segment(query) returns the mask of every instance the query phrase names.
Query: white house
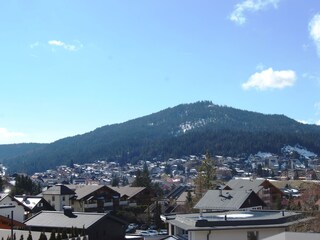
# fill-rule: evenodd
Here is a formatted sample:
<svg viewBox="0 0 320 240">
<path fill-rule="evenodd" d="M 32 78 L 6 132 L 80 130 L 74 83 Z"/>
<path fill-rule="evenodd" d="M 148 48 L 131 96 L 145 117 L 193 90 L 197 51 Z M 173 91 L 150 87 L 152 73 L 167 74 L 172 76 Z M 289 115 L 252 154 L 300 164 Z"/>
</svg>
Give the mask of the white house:
<svg viewBox="0 0 320 240">
<path fill-rule="evenodd" d="M 285 231 L 288 226 L 295 223 L 299 220 L 302 221 L 303 217 L 300 213 L 280 211 L 230 211 L 226 212 L 215 212 L 199 214 L 187 214 L 166 216 L 165 220 L 169 225 L 169 235 L 177 236 L 183 239 L 194 240 L 231 240 L 235 239 L 240 240 L 259 240 L 279 234 Z"/>
<path fill-rule="evenodd" d="M 20 221 L 18 222 L 23 222 L 25 217 L 25 211 L 24 206 L 15 200 L 15 199 L 8 195 L 5 195 L 0 201 L 0 215 L 6 217 L 10 219 L 11 217 L 11 212 L 13 212 L 13 220 Z M 8 207 L 11 206 L 13 207 Z"/>
<path fill-rule="evenodd" d="M 56 185 L 51 187 L 46 190 L 47 191 L 42 192 L 42 195 L 45 200 L 57 211 L 62 211 L 64 206 L 69 206 L 71 201 L 69 200 L 72 198 L 76 195 L 75 192 L 66 186 L 64 185 L 58 184 Z"/>
</svg>

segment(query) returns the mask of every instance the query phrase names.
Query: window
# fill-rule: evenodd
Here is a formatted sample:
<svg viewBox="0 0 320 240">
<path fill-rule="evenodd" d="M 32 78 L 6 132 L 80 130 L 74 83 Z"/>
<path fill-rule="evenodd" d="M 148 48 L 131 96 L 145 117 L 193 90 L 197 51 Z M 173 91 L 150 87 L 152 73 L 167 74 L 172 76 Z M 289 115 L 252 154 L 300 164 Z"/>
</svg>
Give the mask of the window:
<svg viewBox="0 0 320 240">
<path fill-rule="evenodd" d="M 62 201 L 65 201 L 65 196 L 63 196 L 62 199 Z"/>
<path fill-rule="evenodd" d="M 247 233 L 247 240 L 256 240 L 260 239 L 258 238 L 259 236 L 259 232 L 257 231 L 253 232 L 255 231 L 250 231 L 248 232 Z"/>
<path fill-rule="evenodd" d="M 55 196 L 52 196 L 52 201 L 55 201 Z"/>
</svg>

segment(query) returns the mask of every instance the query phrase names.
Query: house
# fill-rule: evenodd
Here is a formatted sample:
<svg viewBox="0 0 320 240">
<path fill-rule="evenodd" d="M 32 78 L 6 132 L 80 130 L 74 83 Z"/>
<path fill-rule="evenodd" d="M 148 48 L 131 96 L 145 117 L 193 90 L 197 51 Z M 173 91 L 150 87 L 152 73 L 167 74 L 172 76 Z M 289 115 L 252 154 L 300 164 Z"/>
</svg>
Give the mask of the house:
<svg viewBox="0 0 320 240">
<path fill-rule="evenodd" d="M 74 197 L 76 195 L 75 192 L 66 186 L 61 184 L 57 184 L 57 185 L 50 187 L 46 190 L 42 192 L 42 195 L 45 200 L 56 210 L 59 211 L 63 210 L 64 205 L 65 206 L 69 206 L 70 204 L 70 199 Z"/>
<path fill-rule="evenodd" d="M 23 222 L 25 219 L 25 210 L 24 206 L 13 197 L 9 195 L 5 195 L 0 201 L 0 215 L 5 217 L 7 218 L 11 218 L 11 214 L 13 214 L 13 220 L 20 222 Z"/>
<path fill-rule="evenodd" d="M 300 213 L 280 211 L 255 211 L 236 211 L 214 212 L 199 214 L 191 214 L 171 215 L 163 217 L 164 221 L 169 224 L 169 235 L 173 235 L 185 240 L 223 240 L 227 239 L 248 240 L 264 239 L 281 233 L 285 231 L 287 227 L 298 222 L 310 220 L 308 219 L 303 219 L 303 215 Z"/>
<path fill-rule="evenodd" d="M 4 208 L 0 208 L 0 215 L 7 217 L 11 216 L 11 211 L 13 211 L 13 219 L 17 221 L 23 222 L 26 219 L 30 217 L 34 214 L 40 211 L 45 210 L 53 211 L 55 210 L 45 199 L 40 196 L 25 196 L 27 195 L 13 197 L 9 195 L 5 195 L 0 201 L 0 206 L 7 205 L 5 204 L 12 206 L 13 208 L 12 209 Z"/>
<path fill-rule="evenodd" d="M 50 232 L 55 230 L 56 232 L 64 228 L 67 232 L 71 232 L 75 228 L 81 231 L 84 231 L 84 234 L 88 235 L 89 239 L 100 240 L 108 239 L 109 240 L 120 240 L 125 239 L 125 231 L 127 223 L 113 216 L 109 213 L 95 213 L 77 212 L 73 212 L 70 207 L 64 207 L 64 211 L 43 211 L 35 215 L 29 219 L 24 222 L 28 228 L 32 231 L 41 231 Z"/>
<path fill-rule="evenodd" d="M 283 193 L 269 181 L 264 179 L 244 179 L 241 178 L 237 179 L 233 179 L 227 182 L 226 187 L 225 185 L 224 190 L 250 190 L 255 192 L 261 199 L 266 204 L 266 208 L 271 209 L 278 209 L 281 204 Z"/>
<path fill-rule="evenodd" d="M 14 197 L 15 200 L 24 206 L 24 211 L 25 209 L 24 216 L 25 214 L 24 219 L 26 219 L 39 212 L 43 210 L 53 211 L 55 210 L 43 197 L 39 196 L 27 196 L 25 195 L 19 196 L 18 195 Z"/>
<path fill-rule="evenodd" d="M 84 212 L 104 212 L 107 210 L 111 210 L 118 207 L 119 205 L 120 194 L 116 191 L 109 187 L 104 185 L 66 185 L 67 187 L 75 192 L 75 194 L 70 200 L 70 206 L 72 206 L 75 211 Z"/>
<path fill-rule="evenodd" d="M 147 188 L 143 187 L 136 187 L 124 186 L 122 187 L 111 187 L 112 189 L 120 194 L 120 205 L 123 206 L 131 206 L 148 205 L 151 203 L 156 196 L 154 192 L 151 190 Z"/>
<path fill-rule="evenodd" d="M 266 205 L 258 196 L 254 191 L 244 190 L 208 190 L 207 192 L 199 201 L 193 208 L 198 209 L 201 211 L 205 211 L 238 210 L 242 210 L 261 209 Z"/>
</svg>

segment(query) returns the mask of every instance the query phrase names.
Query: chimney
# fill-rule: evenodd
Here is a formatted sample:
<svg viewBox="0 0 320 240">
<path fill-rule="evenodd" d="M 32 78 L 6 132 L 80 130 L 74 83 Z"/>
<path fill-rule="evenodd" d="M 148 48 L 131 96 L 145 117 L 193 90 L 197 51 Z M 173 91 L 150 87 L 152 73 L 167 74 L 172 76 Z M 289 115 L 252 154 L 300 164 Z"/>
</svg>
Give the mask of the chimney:
<svg viewBox="0 0 320 240">
<path fill-rule="evenodd" d="M 73 210 L 71 206 L 63 206 L 64 215 L 70 218 L 74 218 L 78 217 L 73 213 Z"/>
<path fill-rule="evenodd" d="M 219 196 L 222 197 L 223 196 L 222 192 L 222 188 L 220 188 L 219 191 Z"/>
</svg>

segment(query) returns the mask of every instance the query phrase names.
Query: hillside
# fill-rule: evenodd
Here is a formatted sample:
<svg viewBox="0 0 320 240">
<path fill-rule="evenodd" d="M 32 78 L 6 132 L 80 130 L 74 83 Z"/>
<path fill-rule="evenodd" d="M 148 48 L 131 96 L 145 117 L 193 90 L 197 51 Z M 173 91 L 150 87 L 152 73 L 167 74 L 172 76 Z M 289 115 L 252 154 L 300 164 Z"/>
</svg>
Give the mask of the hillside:
<svg viewBox="0 0 320 240">
<path fill-rule="evenodd" d="M 98 160 L 116 161 L 121 163 L 130 162 L 135 162 L 141 159 L 150 160 L 165 160 L 169 157 L 178 157 L 191 154 L 203 154 L 207 149 L 213 154 L 235 156 L 263 151 L 279 153 L 284 145 L 292 145 L 299 144 L 318 154 L 320 150 L 320 127 L 315 125 L 304 125 L 283 115 L 266 115 L 259 113 L 235 109 L 230 107 L 215 105 L 208 101 L 204 101 L 191 104 L 184 104 L 123 123 L 104 126 L 85 134 L 62 139 L 31 152 L 3 159 L 4 163 L 9 167 L 9 171 L 24 171 L 31 172 L 40 171 L 63 164 L 92 162 Z"/>
<path fill-rule="evenodd" d="M 12 144 L 0 145 L 0 161 L 3 161 L 4 159 L 16 157 L 22 155 L 36 151 L 42 148 L 48 144 L 29 143 L 25 143 L 23 144 Z"/>
</svg>

